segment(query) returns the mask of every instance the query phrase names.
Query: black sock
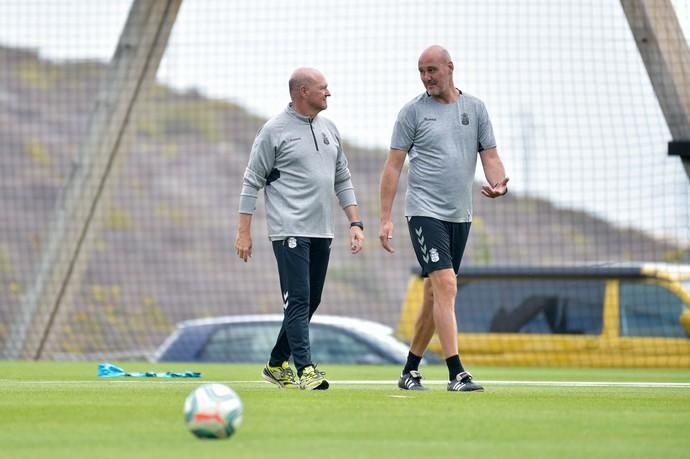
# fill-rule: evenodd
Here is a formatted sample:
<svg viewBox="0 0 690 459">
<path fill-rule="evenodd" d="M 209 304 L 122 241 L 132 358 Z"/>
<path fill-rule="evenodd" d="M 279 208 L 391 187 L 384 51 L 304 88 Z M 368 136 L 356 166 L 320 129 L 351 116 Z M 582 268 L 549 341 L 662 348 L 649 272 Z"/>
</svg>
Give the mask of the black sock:
<svg viewBox="0 0 690 459">
<path fill-rule="evenodd" d="M 409 373 L 411 371 L 417 371 L 419 367 L 422 357 L 414 354 L 410 351 L 408 354 L 407 361 L 404 368 L 402 373 L 405 374 Z"/>
<path fill-rule="evenodd" d="M 459 357 L 459 355 L 455 355 L 450 357 L 446 359 L 446 363 L 448 368 L 449 374 L 449 380 L 451 381 L 455 380 L 458 374 L 464 371 L 464 369 Z"/>
</svg>

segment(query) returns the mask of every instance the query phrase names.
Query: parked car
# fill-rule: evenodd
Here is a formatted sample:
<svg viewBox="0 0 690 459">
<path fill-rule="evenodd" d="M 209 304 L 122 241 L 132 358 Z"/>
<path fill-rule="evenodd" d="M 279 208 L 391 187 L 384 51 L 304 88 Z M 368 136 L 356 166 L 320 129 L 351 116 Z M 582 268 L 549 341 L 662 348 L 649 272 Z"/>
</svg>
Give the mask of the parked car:
<svg viewBox="0 0 690 459">
<path fill-rule="evenodd" d="M 463 363 L 494 365 L 640 367 L 690 367 L 690 265 L 631 263 L 588 266 L 538 267 L 463 267 L 458 276 L 458 293 L 455 306 L 459 334 L 458 339 Z M 422 302 L 423 278 L 413 273 L 402 309 L 397 335 L 411 340 L 414 322 Z M 439 353 L 442 347 L 435 336 L 429 348 Z"/>
<path fill-rule="evenodd" d="M 254 363 L 265 363 L 268 359 L 283 320 L 283 315 L 247 315 L 218 317 L 185 321 L 178 324 L 176 331 L 164 341 L 153 357 L 153 361 L 188 361 Z M 376 322 L 346 317 L 322 315 L 317 314 L 311 319 L 310 332 L 312 360 L 316 363 L 369 364 L 404 364 L 409 350 L 408 345 L 396 338 L 392 328 Z M 438 356 L 427 356 L 427 361 L 439 362 Z"/>
</svg>

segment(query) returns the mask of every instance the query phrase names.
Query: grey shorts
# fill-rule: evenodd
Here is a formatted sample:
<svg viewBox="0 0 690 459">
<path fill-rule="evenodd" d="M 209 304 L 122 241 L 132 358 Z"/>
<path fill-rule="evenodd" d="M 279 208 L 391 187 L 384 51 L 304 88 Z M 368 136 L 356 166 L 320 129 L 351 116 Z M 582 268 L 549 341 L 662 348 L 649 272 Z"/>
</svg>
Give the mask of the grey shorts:
<svg viewBox="0 0 690 459">
<path fill-rule="evenodd" d="M 419 263 L 422 269 L 422 276 L 426 277 L 433 271 L 450 268 L 457 274 L 460 266 L 469 234 L 471 222 L 454 223 L 440 220 L 430 217 L 413 216 L 407 218 L 412 245 Z"/>
</svg>

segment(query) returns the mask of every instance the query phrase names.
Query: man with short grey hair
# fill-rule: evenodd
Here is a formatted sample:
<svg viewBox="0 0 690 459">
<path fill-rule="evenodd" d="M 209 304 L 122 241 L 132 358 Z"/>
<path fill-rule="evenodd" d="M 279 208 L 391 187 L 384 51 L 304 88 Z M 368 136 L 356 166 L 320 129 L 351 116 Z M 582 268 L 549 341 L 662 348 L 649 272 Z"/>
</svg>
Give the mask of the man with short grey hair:
<svg viewBox="0 0 690 459">
<path fill-rule="evenodd" d="M 405 159 L 409 157 L 409 176 L 405 210 L 412 244 L 425 279 L 423 305 L 416 323 L 407 361 L 398 383 L 399 388 L 406 390 L 424 390 L 418 366 L 435 330 L 439 337 L 449 373 L 448 391 L 482 391 L 482 387 L 473 381 L 471 374 L 465 370 L 459 358 L 455 309 L 457 286 L 456 278 L 469 233 L 472 217 L 472 187 L 478 154 L 489 185 L 482 186 L 481 192 L 486 197 L 495 198 L 506 194 L 508 180 L 497 152 L 492 126 L 486 109 L 482 101 L 457 89 L 453 82 L 454 65 L 447 50 L 435 44 L 423 51 L 418 62 L 418 71 L 426 91 L 409 102 L 400 110 L 393 130 L 390 152 L 383 171 L 380 188 L 380 242 L 386 251 L 393 252 L 392 242 L 394 226 L 391 220 L 392 207 Z"/>
<path fill-rule="evenodd" d="M 330 95 L 325 77 L 320 71 L 310 68 L 300 68 L 295 70 L 289 80 L 291 102 L 283 112 L 267 122 L 257 134 L 244 175 L 239 208 L 239 222 L 235 245 L 237 255 L 246 262 L 252 254 L 251 223 L 259 190 L 264 189 L 267 216 L 268 233 L 278 265 L 284 313 L 283 323 L 269 360 L 262 372 L 263 378 L 279 387 L 299 387 L 308 390 L 323 390 L 329 388 L 329 383 L 311 360 L 309 336 L 309 321 L 320 303 L 329 260 L 331 243 L 334 236 L 332 199 L 334 192 L 349 221 L 349 233 L 351 254 L 360 253 L 364 239 L 363 230 L 351 177 L 339 132 L 331 121 L 318 115 L 327 108 L 327 99 Z M 291 355 L 297 370 L 297 377 L 288 362 Z"/>
</svg>

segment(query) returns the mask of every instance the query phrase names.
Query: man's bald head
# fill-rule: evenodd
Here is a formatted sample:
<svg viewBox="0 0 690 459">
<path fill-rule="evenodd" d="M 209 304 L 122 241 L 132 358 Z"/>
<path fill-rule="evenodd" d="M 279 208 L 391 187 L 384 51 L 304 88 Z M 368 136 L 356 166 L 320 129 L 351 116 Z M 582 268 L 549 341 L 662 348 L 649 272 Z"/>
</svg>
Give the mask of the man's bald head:
<svg viewBox="0 0 690 459">
<path fill-rule="evenodd" d="M 295 70 L 292 74 L 289 80 L 289 87 L 293 108 L 303 115 L 313 117 L 321 111 L 327 108 L 327 99 L 330 95 L 325 77 L 318 69 L 303 67 Z"/>
<path fill-rule="evenodd" d="M 301 87 L 308 87 L 313 85 L 320 79 L 325 79 L 319 70 L 313 68 L 304 67 L 294 70 L 289 80 L 289 89 L 292 100 L 293 99 Z"/>
<path fill-rule="evenodd" d="M 441 46 L 437 45 L 433 45 L 425 49 L 419 57 L 418 66 L 420 77 L 429 95 L 444 103 L 448 103 L 454 101 L 457 97 L 458 93 L 454 85 L 453 78 L 454 65 L 451 59 L 449 52 Z"/>
<path fill-rule="evenodd" d="M 432 45 L 424 50 L 420 56 L 419 61 L 420 65 L 424 61 L 434 61 L 439 63 L 446 64 L 452 63 L 451 57 L 448 51 L 443 47 L 439 45 Z"/>
</svg>

